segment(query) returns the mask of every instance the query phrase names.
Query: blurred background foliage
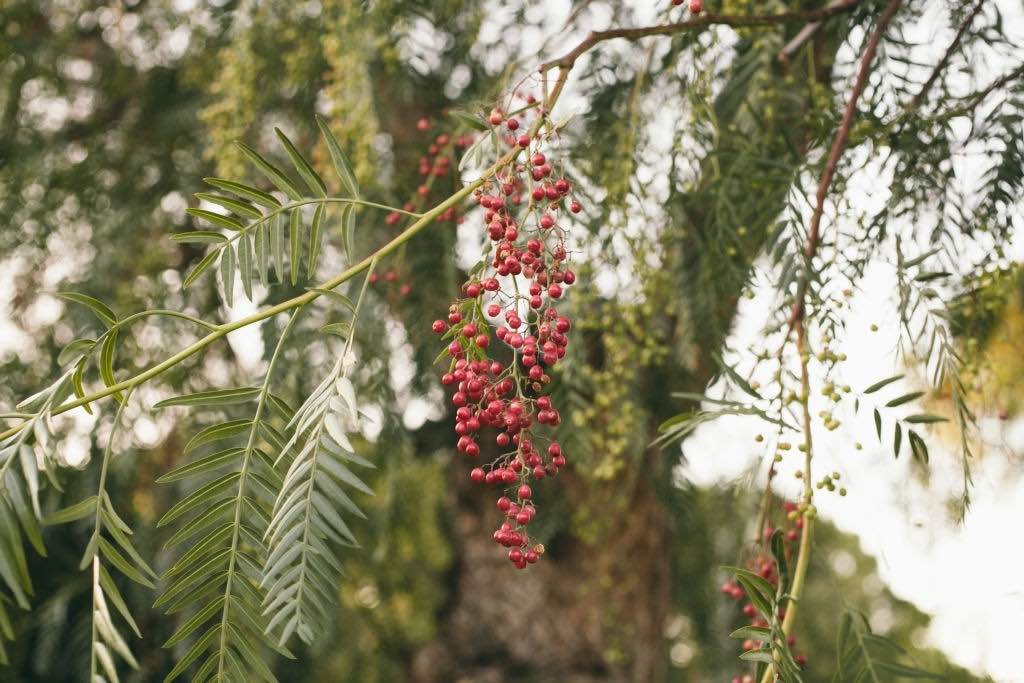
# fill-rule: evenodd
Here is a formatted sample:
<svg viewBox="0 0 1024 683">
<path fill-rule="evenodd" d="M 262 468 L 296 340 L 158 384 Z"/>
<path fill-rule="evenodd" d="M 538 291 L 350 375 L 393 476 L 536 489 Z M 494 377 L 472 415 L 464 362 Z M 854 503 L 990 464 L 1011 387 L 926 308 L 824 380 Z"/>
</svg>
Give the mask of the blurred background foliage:
<svg viewBox="0 0 1024 683">
<path fill-rule="evenodd" d="M 721 346 L 747 279 L 747 268 L 764 246 L 805 153 L 829 134 L 838 109 L 830 70 L 848 32 L 870 19 L 870 11 L 830 21 L 809 45 L 812 56 L 784 70 L 774 56 L 798 27 L 738 31 L 738 43 L 727 47 L 701 33 L 672 37 L 668 51 L 634 49 L 626 59 L 607 45 L 598 49 L 577 83 L 589 106 L 567 133 L 567 170 L 589 198 L 583 279 L 627 272 L 629 298 L 610 296 L 600 287 L 579 287 L 572 297 L 581 340 L 564 372 L 561 401 L 572 407 L 562 434 L 577 468 L 546 499 L 543 535 L 551 556 L 527 575 L 511 575 L 489 543 L 490 506 L 452 465 L 451 437 L 434 368 L 436 340 L 426 332 L 459 284 L 455 228 L 446 222 L 418 237 L 388 265 L 396 275 L 374 289 L 372 324 L 359 331 L 367 363 L 359 384 L 379 409 L 379 435 L 359 450 L 380 466 L 368 479 L 377 495 L 364 503 L 370 519 L 356 526 L 363 548 L 348 555 L 335 628 L 297 662 L 279 664 L 281 680 L 374 683 L 388 681 L 723 681 L 740 672 L 736 642 L 726 637 L 743 622 L 737 607 L 719 593 L 722 569 L 747 553 L 757 494 L 744 486 L 710 491 L 679 484 L 672 475 L 675 459 L 648 446 L 659 423 L 680 408 L 665 399 L 674 390 L 700 390 L 715 372 L 709 353 Z M 82 310 L 63 310 L 47 292 L 74 288 L 108 302 L 117 312 L 158 305 L 211 316 L 224 312 L 213 281 L 181 290 L 181 277 L 200 251 L 168 241 L 170 231 L 198 229 L 184 212 L 204 176 L 246 177 L 234 140 L 269 150 L 275 124 L 323 165 L 312 112 L 324 113 L 346 149 L 368 196 L 401 206 L 421 182 L 415 166 L 429 141 L 414 125 L 421 116 L 432 120 L 431 135 L 455 129 L 445 108 L 484 106 L 508 85 L 507 75 L 531 65 L 550 18 L 542 3 L 136 0 L 7 0 L 0 5 L 0 310 L 11 319 L 0 359 L 0 405 L 11 406 L 57 372 L 56 353 L 75 331 L 92 324 Z M 887 590 L 855 539 L 822 524 L 797 649 L 810 655 L 808 681 L 828 681 L 839 615 L 849 606 L 863 611 L 896 641 L 914 647 L 916 663 L 964 682 L 978 679 L 949 664 L 940 652 L 916 650 L 929 618 Z M 49 560 L 32 559 L 39 608 L 17 622 L 10 667 L 0 671 L 0 680 L 75 681 L 88 659 L 88 583 L 75 566 L 87 536 L 73 527 L 48 530 Z M 977 281 L 959 304 L 965 338 L 970 338 L 978 372 L 994 379 L 1000 410 L 1019 411 L 1022 282 L 1019 269 Z M 151 486 L 176 461 L 195 425 L 149 422 L 148 433 L 135 432 L 116 461 L 111 490 L 120 510 L 131 511 L 141 552 L 164 568 L 170 560 L 152 523 L 174 500 L 173 488 Z M 159 680 L 172 663 L 160 646 L 173 626 L 149 611 L 152 594 L 127 590 L 146 638 L 133 644 L 142 668 L 126 680 Z M 160 386 L 168 392 L 252 378 L 224 344 L 168 375 Z M 299 400 L 318 382 L 328 352 L 313 322 L 299 327 L 283 394 Z M 147 323 L 147 338 L 124 355 L 124 363 L 141 368 L 188 342 L 193 332 L 171 323 Z M 654 230 L 624 229 L 644 215 L 649 181 L 634 175 L 640 164 L 658 167 L 670 222 Z M 609 17 L 612 25 L 634 25 L 638 17 L 620 3 L 578 3 L 567 26 L 585 25 L 590 12 Z M 361 216 L 361 252 L 383 243 L 394 229 L 371 215 Z M 92 491 L 96 468 L 66 478 L 68 501 Z M 714 63 L 716 55 L 735 52 L 716 69 L 700 71 L 676 65 L 681 58 Z M 671 141 L 655 137 L 647 121 L 670 112 Z M 769 10 L 763 3 L 729 0 L 721 10 L 742 13 Z M 430 188 L 430 198 L 450 194 L 454 180 L 440 177 Z M 266 304 L 294 295 L 298 290 L 280 286 L 267 295 Z M 429 420 L 409 423 L 405 414 L 428 409 Z M 644 94 L 663 93 L 660 112 Z"/>
</svg>

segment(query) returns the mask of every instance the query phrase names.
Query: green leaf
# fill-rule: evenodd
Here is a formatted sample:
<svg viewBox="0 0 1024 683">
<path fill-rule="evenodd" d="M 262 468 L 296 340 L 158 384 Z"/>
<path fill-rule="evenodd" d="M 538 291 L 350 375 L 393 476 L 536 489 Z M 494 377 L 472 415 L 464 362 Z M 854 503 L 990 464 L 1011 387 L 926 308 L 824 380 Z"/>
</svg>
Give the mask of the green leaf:
<svg viewBox="0 0 1024 683">
<path fill-rule="evenodd" d="M 319 332 L 325 334 L 330 334 L 335 335 L 347 340 L 351 331 L 349 323 L 339 322 L 326 324 L 320 327 Z"/>
<path fill-rule="evenodd" d="M 290 159 L 293 165 L 308 187 L 314 196 L 327 197 L 326 185 L 310 164 L 306 161 L 287 137 L 280 129 L 275 127 L 274 131 Z"/>
<path fill-rule="evenodd" d="M 291 212 L 289 229 L 290 249 L 290 263 L 291 283 L 293 286 L 297 284 L 301 267 L 301 213 L 299 209 L 296 209 Z"/>
<path fill-rule="evenodd" d="M 769 620 L 774 617 L 774 599 L 775 589 L 763 577 L 742 568 L 726 566 L 725 570 L 733 572 L 746 593 L 748 598 L 758 611 Z"/>
<path fill-rule="evenodd" d="M 748 639 L 757 640 L 767 643 L 771 641 L 771 629 L 766 627 L 754 626 L 749 625 L 741 627 L 730 633 L 729 637 L 742 640 Z"/>
<path fill-rule="evenodd" d="M 201 514 L 188 522 L 176 531 L 164 544 L 164 548 L 171 548 L 198 534 L 207 532 L 210 526 L 217 524 L 221 517 L 233 507 L 235 500 L 228 498 L 212 505 Z"/>
<path fill-rule="evenodd" d="M 237 462 L 241 454 L 245 452 L 245 448 L 237 447 L 215 452 L 177 468 L 157 478 L 156 482 L 161 484 L 174 482 L 194 476 L 208 473 Z"/>
<path fill-rule="evenodd" d="M 286 217 L 283 213 L 277 215 L 272 222 L 270 230 L 270 242 L 269 246 L 273 261 L 275 274 L 278 282 L 284 282 L 284 234 Z"/>
<path fill-rule="evenodd" d="M 224 234 L 212 231 L 189 231 L 174 234 L 170 237 L 173 241 L 185 243 L 205 243 L 209 244 L 214 243 L 225 243 L 229 240 Z"/>
<path fill-rule="evenodd" d="M 894 455 L 897 459 L 899 457 L 902 441 L 902 429 L 900 423 L 895 424 L 894 434 L 893 449 Z"/>
<path fill-rule="evenodd" d="M 235 143 L 245 156 L 281 191 L 294 200 L 300 200 L 304 197 L 295 184 L 287 176 L 282 170 L 271 164 L 254 150 L 240 141 Z"/>
<path fill-rule="evenodd" d="M 882 424 L 882 420 L 881 415 L 877 408 L 873 410 L 873 417 L 877 435 L 879 440 L 881 439 Z"/>
<path fill-rule="evenodd" d="M 307 278 L 311 279 L 315 277 L 317 264 L 321 245 L 321 228 L 325 212 L 325 204 L 319 204 L 316 208 L 311 224 L 308 246 L 308 258 Z"/>
<path fill-rule="evenodd" d="M 212 627 L 201 637 L 192 644 L 186 653 L 178 660 L 176 664 L 164 679 L 164 683 L 171 683 L 183 673 L 196 661 L 201 654 L 203 654 L 220 634 L 221 630 L 220 624 Z M 196 679 L 205 681 L 205 677 Z M 211 662 L 216 662 L 211 657 Z"/>
<path fill-rule="evenodd" d="M 924 440 L 913 430 L 909 430 L 908 435 L 913 457 L 924 464 L 928 464 L 929 460 L 929 455 L 927 446 Z"/>
<path fill-rule="evenodd" d="M 863 393 L 868 394 L 873 393 L 898 380 L 903 378 L 904 374 L 898 374 L 879 381 L 866 388 Z"/>
<path fill-rule="evenodd" d="M 270 229 L 265 222 L 256 228 L 254 234 L 255 262 L 259 278 L 262 283 L 266 285 L 271 285 L 268 278 L 269 262 L 269 242 L 270 238 L 269 233 Z"/>
<path fill-rule="evenodd" d="M 244 227 L 242 223 L 228 216 L 202 209 L 194 208 L 189 208 L 185 211 L 191 215 L 223 228 L 233 231 L 242 231 Z"/>
<path fill-rule="evenodd" d="M 182 625 L 174 635 L 164 643 L 163 648 L 170 648 L 187 638 L 190 634 L 207 621 L 223 608 L 225 597 L 220 596 L 207 605 Z"/>
<path fill-rule="evenodd" d="M 174 406 L 216 406 L 233 405 L 247 402 L 258 396 L 261 389 L 256 387 L 238 388 L 207 391 L 170 398 L 159 402 L 153 406 L 154 410 Z M 245 424 L 252 422 L 247 420 Z"/>
<path fill-rule="evenodd" d="M 114 358 L 118 333 L 116 329 L 112 329 L 105 337 L 101 346 L 99 362 L 99 368 L 102 379 L 107 387 L 118 384 L 114 372 Z M 114 392 L 114 398 L 119 402 L 123 401 L 123 394 L 120 392 Z"/>
<path fill-rule="evenodd" d="M 741 388 L 744 392 L 753 397 L 759 399 L 763 398 L 749 383 L 749 382 L 737 373 L 733 368 L 726 364 L 719 354 L 715 353 L 712 356 L 719 367 L 732 379 L 735 384 Z"/>
<path fill-rule="evenodd" d="M 926 424 L 943 422 L 947 422 L 949 418 L 931 414 L 916 414 L 903 418 L 905 422 L 913 424 Z"/>
<path fill-rule="evenodd" d="M 134 563 L 134 565 L 150 576 L 154 579 L 158 578 L 157 574 L 153 571 L 133 546 L 127 536 L 110 518 L 110 514 L 105 510 L 101 513 L 107 522 L 106 527 L 107 532 L 122 549 Z"/>
<path fill-rule="evenodd" d="M 263 214 L 252 205 L 247 202 L 210 193 L 200 192 L 195 195 L 198 199 L 218 205 L 234 213 L 239 216 L 258 220 L 262 218 Z"/>
<path fill-rule="evenodd" d="M 769 648 L 744 652 L 739 657 L 739 658 L 746 661 L 750 661 L 768 664 L 774 664 L 774 659 Z"/>
<path fill-rule="evenodd" d="M 332 290 L 313 287 L 314 288 L 308 288 L 309 291 L 313 291 L 319 294 L 326 296 L 336 303 L 339 303 L 345 307 L 351 312 L 355 313 L 355 305 L 350 298 L 336 291 Z"/>
<path fill-rule="evenodd" d="M 76 398 L 81 399 L 85 397 L 85 393 L 83 379 L 85 369 L 86 359 L 84 356 L 76 366 L 72 376 L 72 385 Z M 89 415 L 93 413 L 91 406 L 87 403 L 81 405 Z"/>
<path fill-rule="evenodd" d="M 91 310 L 109 327 L 115 325 L 117 321 L 117 317 L 112 310 L 100 301 L 90 296 L 75 292 L 57 292 L 56 297 L 87 306 Z"/>
<path fill-rule="evenodd" d="M 231 193 L 242 198 L 271 209 L 276 209 L 281 206 L 280 202 L 271 195 L 252 187 L 232 181 L 224 179 L 212 177 L 206 177 L 203 181 L 214 187 Z"/>
<path fill-rule="evenodd" d="M 253 300 L 252 292 L 253 276 L 253 261 L 252 252 L 249 235 L 244 233 L 239 239 L 237 244 L 239 263 L 239 269 L 246 298 L 251 301 Z"/>
<path fill-rule="evenodd" d="M 235 254 L 231 244 L 227 244 L 224 248 L 220 262 L 220 272 L 224 294 L 224 298 L 228 307 L 232 306 L 235 280 Z"/>
<path fill-rule="evenodd" d="M 182 451 L 187 454 L 203 445 L 213 442 L 230 438 L 247 431 L 252 423 L 250 419 L 242 419 L 210 425 L 194 435 L 186 445 Z"/>
<path fill-rule="evenodd" d="M 63 366 L 71 361 L 89 353 L 95 347 L 96 341 L 91 339 L 83 339 L 75 339 L 61 351 L 58 357 L 58 364 Z"/>
<path fill-rule="evenodd" d="M 240 476 L 240 472 L 231 472 L 209 483 L 187 496 L 176 504 L 164 514 L 157 524 L 158 527 L 163 527 L 185 514 L 199 507 L 211 505 L 219 501 L 221 496 L 236 483 Z"/>
<path fill-rule="evenodd" d="M 326 120 L 318 114 L 315 117 L 318 126 L 326 142 L 333 164 L 345 190 L 354 198 L 359 198 L 359 189 L 357 181 L 347 157 L 330 129 Z"/>
<path fill-rule="evenodd" d="M 95 514 L 97 502 L 97 495 L 92 495 L 78 502 L 54 512 L 46 516 L 42 522 L 46 525 L 58 525 L 73 522 Z"/>
<path fill-rule="evenodd" d="M 98 546 L 102 556 L 119 570 L 123 574 L 134 582 L 149 588 L 154 588 L 155 584 L 151 580 L 132 565 L 118 552 L 116 548 L 103 538 L 99 536 L 98 541 Z"/>
<path fill-rule="evenodd" d="M 206 254 L 187 274 L 183 281 L 183 287 L 187 287 L 191 284 L 207 270 L 214 262 L 220 253 L 220 249 L 213 249 Z"/>
<path fill-rule="evenodd" d="M 100 567 L 100 583 L 106 596 L 114 605 L 133 631 L 137 637 L 142 637 L 139 629 L 122 595 L 113 579 L 101 562 Z"/>
<path fill-rule="evenodd" d="M 355 232 L 355 206 L 350 204 L 344 206 L 341 212 L 342 240 L 344 250 L 347 256 L 352 260 L 355 256 L 354 234 Z"/>
<path fill-rule="evenodd" d="M 915 400 L 923 396 L 926 393 L 922 391 L 917 391 L 908 393 L 888 401 L 885 405 L 887 407 L 896 407 Z"/>
</svg>

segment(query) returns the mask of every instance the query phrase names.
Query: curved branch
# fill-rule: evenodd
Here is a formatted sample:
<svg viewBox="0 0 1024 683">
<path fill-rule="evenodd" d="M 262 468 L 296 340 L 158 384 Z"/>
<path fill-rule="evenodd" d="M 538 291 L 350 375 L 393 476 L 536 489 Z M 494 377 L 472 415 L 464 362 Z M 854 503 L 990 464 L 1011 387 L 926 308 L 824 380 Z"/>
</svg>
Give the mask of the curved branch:
<svg viewBox="0 0 1024 683">
<path fill-rule="evenodd" d="M 543 73 L 555 67 L 565 69 L 570 68 L 579 57 L 599 43 L 614 39 L 638 40 L 645 37 L 671 35 L 690 30 L 702 31 L 712 26 L 721 25 L 739 28 L 775 25 L 797 20 L 810 21 L 817 21 L 852 10 L 861 0 L 838 0 L 826 6 L 812 10 L 801 11 L 797 10 L 772 14 L 756 15 L 732 15 L 704 14 L 681 22 L 643 27 L 623 28 L 592 32 L 579 44 L 561 57 L 543 63 L 539 69 Z"/>
<path fill-rule="evenodd" d="M 57 415 L 88 404 L 121 391 L 133 388 L 153 378 L 195 354 L 231 332 L 307 304 L 320 296 L 323 290 L 333 289 L 369 267 L 375 261 L 390 254 L 430 224 L 446 210 L 462 201 L 491 177 L 501 167 L 520 153 L 519 147 L 513 149 L 482 173 L 480 177 L 435 206 L 385 245 L 324 283 L 297 296 L 228 324 L 221 325 L 202 338 L 163 361 L 134 376 L 58 406 L 51 411 L 51 415 Z M 31 420 L 5 430 L 0 435 L 0 441 L 20 432 Z"/>
<path fill-rule="evenodd" d="M 892 18 L 901 5 L 903 0 L 890 0 L 877 22 L 874 30 L 867 41 L 853 85 L 851 92 L 846 104 L 841 122 L 834 139 L 817 189 L 815 206 L 809 223 L 808 236 L 804 251 L 806 260 L 809 264 L 816 254 L 820 243 L 820 225 L 824 210 L 824 205 L 840 159 L 845 149 L 856 112 L 859 99 L 865 89 L 877 48 Z M 795 324 L 803 319 L 808 278 L 801 279 L 789 327 L 790 333 Z"/>
<path fill-rule="evenodd" d="M 915 109 L 919 106 L 935 83 L 948 66 L 950 60 L 957 50 L 964 36 L 975 18 L 981 12 L 986 0 L 976 0 L 974 7 L 962 23 L 957 33 L 944 54 L 918 92 L 907 105 L 907 109 Z"/>
<path fill-rule="evenodd" d="M 805 305 L 809 276 L 801 278 L 790 326 L 785 337 L 795 328 L 797 336 L 797 346 L 801 367 L 801 396 L 805 462 L 802 477 L 803 484 L 802 513 L 804 521 L 793 579 L 789 592 L 790 598 L 782 624 L 782 631 L 787 637 L 792 631 L 803 592 L 813 544 L 813 529 L 816 510 L 812 503 L 813 491 L 811 472 L 813 453 L 811 419 L 809 408 L 810 384 L 808 368 L 809 354 L 806 341 Z M 840 158 L 846 146 L 859 99 L 865 87 L 878 46 L 893 17 L 901 6 L 903 0 L 891 0 L 879 17 L 862 54 L 858 71 L 818 187 L 815 209 L 811 219 L 805 251 L 805 257 L 809 269 L 811 261 L 816 254 L 820 243 L 820 224 L 825 202 Z M 768 665 L 760 683 L 768 683 L 774 679 L 774 666 Z"/>
</svg>

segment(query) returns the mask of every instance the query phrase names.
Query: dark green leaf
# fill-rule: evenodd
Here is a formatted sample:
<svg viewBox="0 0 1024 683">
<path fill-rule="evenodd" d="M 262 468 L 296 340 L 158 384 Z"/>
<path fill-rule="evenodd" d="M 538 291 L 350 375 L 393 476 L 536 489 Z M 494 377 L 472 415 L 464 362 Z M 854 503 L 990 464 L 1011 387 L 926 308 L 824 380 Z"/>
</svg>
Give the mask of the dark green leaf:
<svg viewBox="0 0 1024 683">
<path fill-rule="evenodd" d="M 211 177 L 206 177 L 204 182 L 224 191 L 230 192 L 242 198 L 275 210 L 281 206 L 280 202 L 271 195 L 255 188 L 250 187 L 240 183 L 223 179 Z"/>
<path fill-rule="evenodd" d="M 314 196 L 326 197 L 327 193 L 325 184 L 310 164 L 306 161 L 287 137 L 280 129 L 275 127 L 274 131 L 285 150 L 295 168 L 311 191 Z"/>
<path fill-rule="evenodd" d="M 187 287 L 206 271 L 214 262 L 220 253 L 220 249 L 213 249 L 206 254 L 187 274 L 183 281 L 183 287 Z"/>
<path fill-rule="evenodd" d="M 331 131 L 327 122 L 322 116 L 316 115 L 316 122 L 326 142 L 333 164 L 345 190 L 354 198 L 359 198 L 359 187 L 348 159 L 337 140 Z"/>
<path fill-rule="evenodd" d="M 188 208 L 186 212 L 191 215 L 223 228 L 233 231 L 241 231 L 244 227 L 242 223 L 228 216 L 202 209 L 194 208 Z"/>
<path fill-rule="evenodd" d="M 263 214 L 252 205 L 247 202 L 210 193 L 201 192 L 194 195 L 199 199 L 218 205 L 234 213 L 238 216 L 257 220 L 262 218 Z"/>
<path fill-rule="evenodd" d="M 902 395 L 889 401 L 884 405 L 887 407 L 896 407 L 918 399 L 926 393 L 922 391 L 917 391 Z"/>
<path fill-rule="evenodd" d="M 261 390 L 257 387 L 239 388 L 208 391 L 175 397 L 163 400 L 154 405 L 154 409 L 159 409 L 167 407 L 184 405 L 191 406 L 215 406 L 232 405 L 247 402 L 259 395 Z"/>
<path fill-rule="evenodd" d="M 191 231 L 173 234 L 171 237 L 172 241 L 187 243 L 224 243 L 229 240 L 224 234 L 212 231 Z"/>
<path fill-rule="evenodd" d="M 87 295 L 75 292 L 58 292 L 57 296 L 63 299 L 84 305 L 91 309 L 108 327 L 112 326 L 117 323 L 117 318 L 111 309 L 97 299 Z"/>
<path fill-rule="evenodd" d="M 271 164 L 253 149 L 241 142 L 236 142 L 236 144 L 243 153 L 276 187 L 283 192 L 293 200 L 300 200 L 304 197 L 296 185 L 287 176 L 282 170 Z"/>
<path fill-rule="evenodd" d="M 898 380 L 903 378 L 904 374 L 897 374 L 899 375 L 892 376 L 879 381 L 866 388 L 864 391 L 865 394 L 871 394 Z"/>
</svg>

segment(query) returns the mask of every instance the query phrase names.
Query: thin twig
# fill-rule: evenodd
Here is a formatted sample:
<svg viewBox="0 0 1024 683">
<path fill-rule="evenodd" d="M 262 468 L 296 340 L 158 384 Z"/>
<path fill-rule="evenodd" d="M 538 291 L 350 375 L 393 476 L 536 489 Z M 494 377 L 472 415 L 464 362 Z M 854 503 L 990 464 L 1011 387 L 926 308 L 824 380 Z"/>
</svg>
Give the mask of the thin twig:
<svg viewBox="0 0 1024 683">
<path fill-rule="evenodd" d="M 980 13 L 986 0 L 977 0 L 971 11 L 961 24 L 954 38 L 943 56 L 933 69 L 929 77 L 918 92 L 911 100 L 907 106 L 908 109 L 916 109 L 921 103 L 935 83 L 948 66 L 949 62 L 958 49 L 963 38 L 976 16 Z"/>
<path fill-rule="evenodd" d="M 808 23 L 804 27 L 792 40 L 779 51 L 777 58 L 784 64 L 788 64 L 789 59 L 814 35 L 823 23 L 820 19 Z M 826 7 L 840 6 L 844 4 L 844 0 L 835 0 Z"/>
<path fill-rule="evenodd" d="M 555 67 L 566 68 L 571 67 L 579 57 L 599 43 L 614 39 L 638 40 L 644 37 L 670 35 L 689 30 L 702 30 L 717 25 L 736 27 L 749 27 L 773 25 L 796 20 L 813 21 L 822 19 L 851 10 L 861 0 L 837 0 L 836 2 L 818 9 L 803 11 L 790 11 L 773 14 L 757 15 L 728 15 L 706 14 L 680 22 L 651 26 L 614 29 L 592 32 L 579 44 L 561 57 L 548 61 L 541 65 L 540 71 L 545 72 Z"/>
<path fill-rule="evenodd" d="M 805 247 L 805 259 L 809 263 L 817 253 L 820 241 L 820 225 L 824 210 L 824 206 L 840 159 L 846 147 L 853 121 L 856 115 L 858 101 L 865 88 L 880 41 L 892 18 L 902 3 L 902 0 L 891 0 L 877 21 L 875 29 L 869 38 L 861 57 L 859 68 L 854 80 L 852 89 L 844 110 L 843 116 L 835 137 L 821 177 L 816 195 L 815 207 L 810 220 L 807 241 Z M 802 278 L 794 306 L 794 312 L 790 320 L 790 332 L 797 320 L 803 317 L 808 278 Z"/>
</svg>

